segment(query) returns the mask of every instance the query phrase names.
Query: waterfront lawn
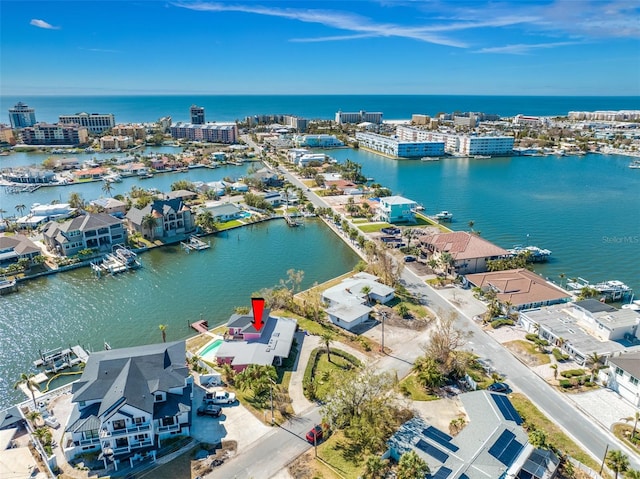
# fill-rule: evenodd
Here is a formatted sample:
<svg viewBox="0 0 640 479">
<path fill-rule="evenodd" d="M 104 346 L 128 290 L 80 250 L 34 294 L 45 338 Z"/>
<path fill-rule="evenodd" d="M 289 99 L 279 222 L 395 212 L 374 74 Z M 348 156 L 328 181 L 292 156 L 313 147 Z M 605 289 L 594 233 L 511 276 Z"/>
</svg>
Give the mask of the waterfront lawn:
<svg viewBox="0 0 640 479">
<path fill-rule="evenodd" d="M 207 334 L 199 334 L 186 340 L 186 344 L 187 350 L 193 354 L 195 354 L 210 341 L 213 339 Z"/>
<path fill-rule="evenodd" d="M 438 228 L 443 232 L 448 233 L 454 231 L 440 223 L 422 214 L 416 214 L 417 226 L 434 226 Z"/>
<path fill-rule="evenodd" d="M 522 417 L 524 421 L 524 425 L 528 429 L 534 428 L 542 431 L 546 434 L 548 442 L 563 453 L 568 454 L 583 464 L 597 471 L 600 466 L 588 453 L 584 451 L 564 433 L 560 427 L 549 419 L 539 410 L 523 395 L 519 393 L 512 393 L 509 397 L 515 408 Z"/>
<path fill-rule="evenodd" d="M 218 230 L 219 231 L 223 231 L 235 228 L 241 226 L 242 226 L 246 223 L 244 223 L 239 220 L 233 220 L 226 222 L 219 225 Z"/>
<path fill-rule="evenodd" d="M 438 396 L 428 393 L 418 382 L 414 372 L 403 379 L 399 384 L 399 389 L 402 394 L 412 400 L 417 401 L 432 401 L 440 398 Z"/>
<path fill-rule="evenodd" d="M 394 226 L 386 222 L 384 223 L 367 224 L 357 227 L 364 233 L 369 233 L 378 232 L 385 228 Z"/>
<path fill-rule="evenodd" d="M 308 363 L 307 368 L 311 367 L 313 371 L 312 380 L 316 386 L 315 395 L 317 399 L 323 400 L 327 395 L 333 391 L 333 376 L 340 373 L 342 371 L 360 367 L 358 365 L 347 358 L 334 352 L 334 348 L 331 348 L 331 362 L 328 361 L 324 346 L 321 351 L 315 356 L 315 365 Z"/>
</svg>

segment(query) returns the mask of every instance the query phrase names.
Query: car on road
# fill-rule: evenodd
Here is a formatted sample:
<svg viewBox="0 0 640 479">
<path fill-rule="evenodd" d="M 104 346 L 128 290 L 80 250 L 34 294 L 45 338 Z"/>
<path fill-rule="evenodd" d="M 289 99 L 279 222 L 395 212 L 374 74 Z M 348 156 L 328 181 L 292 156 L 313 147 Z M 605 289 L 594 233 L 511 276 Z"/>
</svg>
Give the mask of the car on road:
<svg viewBox="0 0 640 479">
<path fill-rule="evenodd" d="M 232 404 L 236 401 L 236 397 L 235 393 L 221 390 L 211 392 L 207 392 L 204 398 L 204 402 L 208 404 Z"/>
<path fill-rule="evenodd" d="M 214 417 L 218 417 L 221 415 L 222 409 L 221 407 L 213 404 L 204 404 L 197 408 L 197 415 L 202 416 L 206 415 Z"/>
<path fill-rule="evenodd" d="M 416 261 L 416 257 L 411 255 L 408 255 L 404 257 L 404 261 L 407 262 L 412 262 Z"/>
<path fill-rule="evenodd" d="M 324 431 L 321 425 L 315 425 L 305 436 L 307 441 L 312 444 L 317 444 L 321 441 L 322 437 L 323 439 Z"/>
<path fill-rule="evenodd" d="M 499 382 L 489 385 L 487 388 L 488 391 L 495 392 L 505 393 L 509 391 L 510 390 L 509 386 L 505 383 Z"/>
</svg>

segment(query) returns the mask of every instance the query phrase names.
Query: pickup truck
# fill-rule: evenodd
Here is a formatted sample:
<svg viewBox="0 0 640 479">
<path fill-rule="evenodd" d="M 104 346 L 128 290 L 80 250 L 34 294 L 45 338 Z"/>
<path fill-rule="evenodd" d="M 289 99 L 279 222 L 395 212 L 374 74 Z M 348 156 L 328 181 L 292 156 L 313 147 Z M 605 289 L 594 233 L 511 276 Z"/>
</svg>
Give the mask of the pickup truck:
<svg viewBox="0 0 640 479">
<path fill-rule="evenodd" d="M 219 390 L 220 391 L 208 392 L 205 394 L 204 401 L 207 404 L 231 404 L 236 401 L 236 397 L 235 393 Z"/>
</svg>

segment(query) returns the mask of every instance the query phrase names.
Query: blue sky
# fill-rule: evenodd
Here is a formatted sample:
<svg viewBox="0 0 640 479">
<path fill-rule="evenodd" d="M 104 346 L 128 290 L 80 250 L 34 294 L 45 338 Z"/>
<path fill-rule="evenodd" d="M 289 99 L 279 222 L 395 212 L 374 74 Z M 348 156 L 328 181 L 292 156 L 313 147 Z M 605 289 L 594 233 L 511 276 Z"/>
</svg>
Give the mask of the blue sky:
<svg viewBox="0 0 640 479">
<path fill-rule="evenodd" d="M 456 1 L 381 0 L 377 1 L 233 1 L 211 2 L 177 1 L 41 2 L 0 0 L 0 93 L 4 95 L 67 94 L 376 94 L 581 95 L 640 95 L 640 0 Z"/>
</svg>

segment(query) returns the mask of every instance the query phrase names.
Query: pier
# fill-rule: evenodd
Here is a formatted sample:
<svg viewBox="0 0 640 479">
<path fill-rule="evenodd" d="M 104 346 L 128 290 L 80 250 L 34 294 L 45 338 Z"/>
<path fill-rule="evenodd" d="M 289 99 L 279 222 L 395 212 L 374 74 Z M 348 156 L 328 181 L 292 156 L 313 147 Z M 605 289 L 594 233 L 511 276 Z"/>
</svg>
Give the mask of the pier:
<svg viewBox="0 0 640 479">
<path fill-rule="evenodd" d="M 81 346 L 77 345 L 70 348 L 63 349 L 59 348 L 40 352 L 40 358 L 33 362 L 34 366 L 38 368 L 43 368 L 45 374 L 56 374 L 60 371 L 73 367 L 87 361 L 89 355 Z"/>
<path fill-rule="evenodd" d="M 16 292 L 18 289 L 17 283 L 15 279 L 12 280 L 0 279 L 0 295 L 8 294 L 12 292 Z"/>
<path fill-rule="evenodd" d="M 296 217 L 288 214 L 284 214 L 283 217 L 289 227 L 296 227 L 301 226 L 304 224 L 302 222 L 297 220 Z"/>
<path fill-rule="evenodd" d="M 200 320 L 198 321 L 190 324 L 190 327 L 199 333 L 207 333 L 208 331 L 208 321 L 206 320 Z"/>
<path fill-rule="evenodd" d="M 92 269 L 99 278 L 103 272 L 111 274 L 116 274 L 124 272 L 130 269 L 134 269 L 140 267 L 141 265 L 137 258 L 137 254 L 123 246 L 119 245 L 114 248 L 113 253 L 106 254 L 102 259 L 95 262 L 91 262 L 90 265 Z"/>
<path fill-rule="evenodd" d="M 192 250 L 199 251 L 210 248 L 210 242 L 208 243 L 203 241 L 193 234 L 192 236 L 190 236 L 188 241 L 180 243 L 183 249 L 189 254 Z"/>
</svg>

